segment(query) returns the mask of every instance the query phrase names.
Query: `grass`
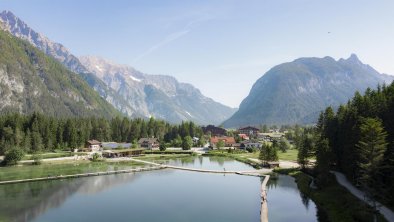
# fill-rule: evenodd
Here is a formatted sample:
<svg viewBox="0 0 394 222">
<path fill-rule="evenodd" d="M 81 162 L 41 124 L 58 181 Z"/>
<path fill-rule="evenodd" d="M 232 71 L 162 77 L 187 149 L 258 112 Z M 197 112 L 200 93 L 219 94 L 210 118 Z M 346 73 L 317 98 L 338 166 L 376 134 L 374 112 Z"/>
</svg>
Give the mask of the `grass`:
<svg viewBox="0 0 394 222">
<path fill-rule="evenodd" d="M 40 165 L 28 165 L 5 167 L 0 167 L 0 181 L 35 178 L 46 177 L 49 175 L 53 176 L 60 175 L 64 175 L 86 173 L 91 173 L 103 171 L 114 170 L 118 170 L 134 168 L 138 166 L 144 166 L 144 164 L 133 162 L 121 161 L 123 162 L 99 162 L 81 161 L 76 162 L 62 163 L 44 163 Z"/>
<path fill-rule="evenodd" d="M 284 152 L 278 151 L 279 160 L 292 161 L 297 161 L 298 150 L 296 149 L 291 149 L 287 150 L 287 152 Z"/>
<path fill-rule="evenodd" d="M 296 169 L 276 169 L 275 172 L 291 175 L 295 178 L 299 190 L 313 200 L 320 210 L 324 217 L 327 217 L 327 221 L 360 221 L 362 222 L 373 221 L 373 215 L 371 207 L 370 207 L 350 193 L 347 189 L 338 184 L 334 176 L 335 175 L 330 175 L 328 184 L 321 188 L 317 189 L 311 189 L 309 186 L 312 180 L 310 176 Z M 378 221 L 386 221 L 384 217 L 379 214 L 378 217 Z"/>
<path fill-rule="evenodd" d="M 229 153 L 225 150 L 213 150 L 209 151 L 208 155 L 214 155 L 225 156 L 230 157 L 242 162 L 249 163 L 256 163 L 253 161 L 249 160 L 249 158 L 254 159 L 258 159 L 259 157 L 259 152 L 254 152 L 250 153 L 245 151 L 241 151 L 239 150 L 232 153 Z M 289 161 L 293 161 L 296 162 L 297 160 L 298 150 L 296 149 L 290 149 L 286 152 L 284 152 L 278 151 L 278 154 L 279 160 Z"/>
<path fill-rule="evenodd" d="M 77 153 L 65 152 L 54 152 L 52 153 L 44 153 L 40 154 L 42 159 L 56 158 L 67 157 L 73 156 L 76 155 L 80 156 L 85 155 L 88 153 L 81 152 Z M 30 154 L 23 156 L 22 160 L 31 160 L 33 159 L 33 155 Z"/>
</svg>

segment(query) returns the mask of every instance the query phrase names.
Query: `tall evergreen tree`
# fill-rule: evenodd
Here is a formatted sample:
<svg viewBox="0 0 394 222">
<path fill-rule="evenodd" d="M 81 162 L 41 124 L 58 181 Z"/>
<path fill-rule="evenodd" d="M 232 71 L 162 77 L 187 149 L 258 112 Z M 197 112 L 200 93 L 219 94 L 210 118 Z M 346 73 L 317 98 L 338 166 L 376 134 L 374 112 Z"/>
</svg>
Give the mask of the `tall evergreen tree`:
<svg viewBox="0 0 394 222">
<path fill-rule="evenodd" d="M 358 148 L 359 158 L 358 167 L 359 165 L 359 180 L 363 187 L 369 199 L 375 203 L 375 199 L 378 197 L 378 193 L 374 189 L 376 181 L 379 176 L 380 169 L 383 167 L 384 154 L 386 153 L 388 143 L 386 141 L 387 134 L 384 129 L 380 120 L 373 118 L 366 118 L 360 127 L 360 131 L 361 137 L 359 141 L 356 146 Z"/>
</svg>

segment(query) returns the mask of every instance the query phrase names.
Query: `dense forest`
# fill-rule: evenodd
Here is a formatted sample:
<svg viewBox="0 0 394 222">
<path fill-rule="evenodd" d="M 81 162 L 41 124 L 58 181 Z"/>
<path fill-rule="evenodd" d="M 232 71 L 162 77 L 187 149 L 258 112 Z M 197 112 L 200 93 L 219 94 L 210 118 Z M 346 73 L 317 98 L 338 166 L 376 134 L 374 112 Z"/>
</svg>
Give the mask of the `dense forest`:
<svg viewBox="0 0 394 222">
<path fill-rule="evenodd" d="M 306 157 L 311 150 L 315 153 L 317 161 L 316 168 L 321 182 L 323 183 L 329 169 L 336 169 L 343 172 L 352 182 L 363 189 L 371 199 L 377 199 L 394 207 L 394 174 L 393 170 L 394 162 L 394 83 L 388 86 L 380 86 L 375 90 L 367 89 L 364 96 L 357 92 L 353 98 L 345 105 L 341 105 L 336 112 L 329 106 L 320 116 L 314 134 L 315 150 L 301 147 L 304 151 Z"/>
<path fill-rule="evenodd" d="M 8 150 L 14 148 L 20 149 L 27 153 L 31 153 L 64 149 L 70 150 L 76 148 L 83 147 L 85 142 L 90 139 L 96 139 L 100 141 L 110 141 L 135 143 L 138 139 L 146 137 L 153 137 L 158 138 L 160 142 L 169 143 L 173 146 L 180 147 L 185 137 L 195 137 L 202 138 L 201 142 L 203 142 L 203 133 L 200 127 L 191 122 L 184 122 L 178 125 L 171 125 L 166 122 L 152 118 L 148 120 L 141 119 L 115 118 L 109 120 L 104 118 L 91 117 L 83 118 L 81 117 L 60 119 L 55 117 L 51 117 L 38 113 L 34 113 L 31 115 L 9 114 L 0 116 L 0 155 L 2 155 Z"/>
</svg>

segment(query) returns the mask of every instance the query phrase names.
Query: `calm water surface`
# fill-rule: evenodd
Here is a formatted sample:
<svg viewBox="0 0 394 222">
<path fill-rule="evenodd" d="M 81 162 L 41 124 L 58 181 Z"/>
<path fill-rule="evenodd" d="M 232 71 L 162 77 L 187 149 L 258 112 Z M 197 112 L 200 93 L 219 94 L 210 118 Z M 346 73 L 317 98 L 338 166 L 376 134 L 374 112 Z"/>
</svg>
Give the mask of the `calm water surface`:
<svg viewBox="0 0 394 222">
<path fill-rule="evenodd" d="M 246 222 L 258 222 L 260 211 L 260 190 L 261 182 L 260 178 L 247 176 L 211 174 L 167 169 L 163 170 L 139 173 L 103 176 L 59 181 L 49 181 L 0 186 L 0 221 L 65 221 L 127 221 L 150 222 L 154 221 L 175 222 L 179 221 Z M 317 221 L 315 203 L 303 198 L 297 188 L 293 178 L 286 176 L 279 176 L 278 180 L 270 180 L 268 194 L 269 221 Z M 230 159 L 214 157 L 194 157 L 167 161 L 168 164 L 197 168 L 225 170 L 254 170 L 250 166 Z"/>
</svg>

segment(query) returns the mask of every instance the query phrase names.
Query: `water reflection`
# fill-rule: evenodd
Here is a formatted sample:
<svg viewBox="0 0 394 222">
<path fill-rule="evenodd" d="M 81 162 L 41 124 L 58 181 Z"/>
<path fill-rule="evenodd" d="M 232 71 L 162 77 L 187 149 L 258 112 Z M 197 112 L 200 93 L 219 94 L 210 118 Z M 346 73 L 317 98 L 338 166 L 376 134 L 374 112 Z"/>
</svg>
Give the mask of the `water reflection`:
<svg viewBox="0 0 394 222">
<path fill-rule="evenodd" d="M 294 178 L 289 176 L 281 175 L 277 175 L 276 180 L 274 176 L 272 180 L 271 179 L 267 185 L 269 216 L 270 221 L 306 221 L 304 222 L 313 221 L 318 221 L 317 214 L 317 209 L 315 204 L 305 195 L 298 190 L 297 185 Z"/>
<path fill-rule="evenodd" d="M 211 174 L 166 169 L 166 170 L 155 171 L 132 174 L 120 174 L 60 181 L 50 181 L 0 186 L 0 221 L 60 221 L 129 221 L 155 221 L 168 222 L 187 221 L 193 222 L 202 221 L 228 222 L 247 221 L 259 221 L 260 213 L 260 196 L 261 180 L 257 177 Z M 292 177 L 279 175 L 277 178 L 273 177 L 268 184 L 268 204 L 270 221 L 317 221 L 316 215 L 320 215 L 312 201 L 303 199 Z M 194 157 L 167 161 L 173 165 L 209 169 L 252 170 L 250 166 L 230 159 L 213 157 Z"/>
<path fill-rule="evenodd" d="M 77 179 L 49 181 L 4 185 L 0 187 L 0 200 L 1 198 L 0 210 L 2 217 L 6 217 L 10 221 L 23 222 L 32 220 L 38 216 L 45 213 L 47 210 L 61 206 L 68 198 L 76 193 L 87 194 L 92 195 L 121 184 L 131 182 L 141 176 L 137 174 L 119 174 L 117 175 L 110 175 Z"/>
</svg>

